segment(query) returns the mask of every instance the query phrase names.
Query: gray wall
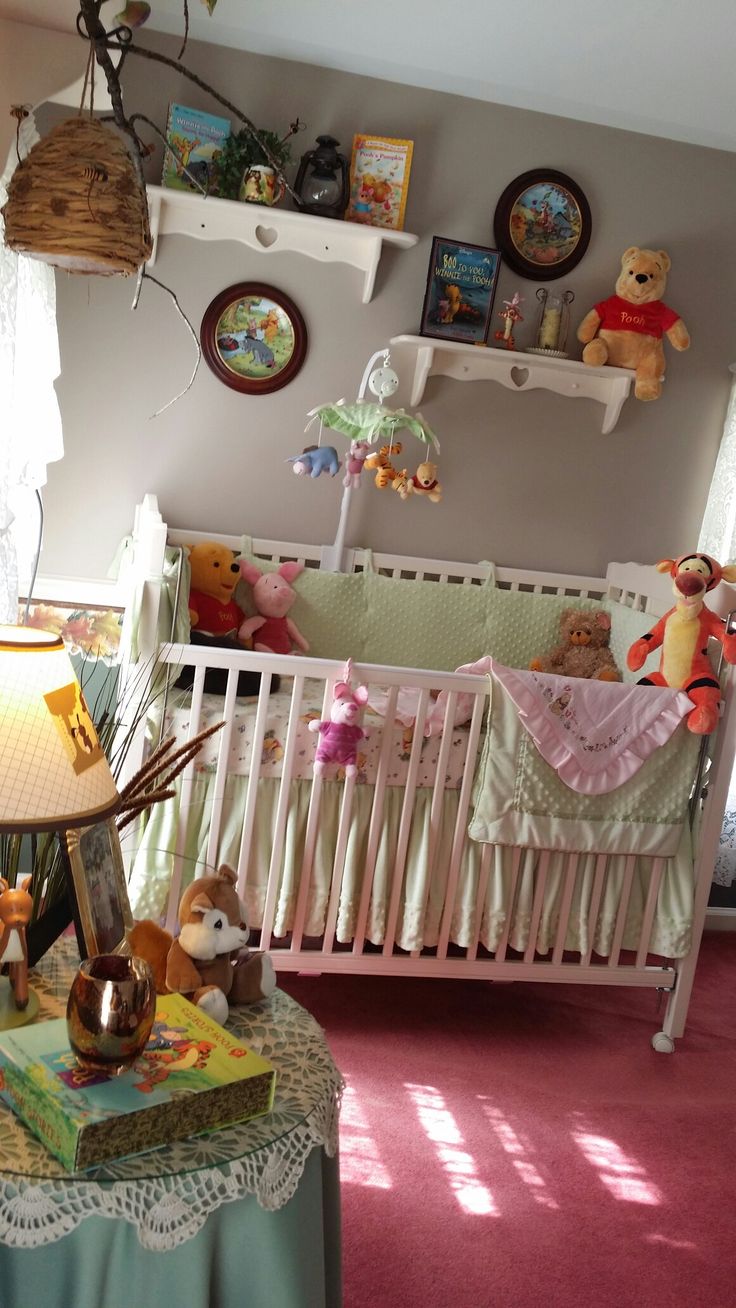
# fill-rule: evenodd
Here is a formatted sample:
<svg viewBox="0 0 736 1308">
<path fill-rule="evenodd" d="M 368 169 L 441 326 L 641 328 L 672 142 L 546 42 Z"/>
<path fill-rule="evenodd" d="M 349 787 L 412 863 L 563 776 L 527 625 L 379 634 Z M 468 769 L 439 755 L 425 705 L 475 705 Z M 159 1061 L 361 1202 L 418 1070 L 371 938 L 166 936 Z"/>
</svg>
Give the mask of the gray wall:
<svg viewBox="0 0 736 1308">
<path fill-rule="evenodd" d="M 130 523 L 133 505 L 147 489 L 157 491 L 165 517 L 177 526 L 321 542 L 335 535 L 341 487 L 326 478 L 304 483 L 283 461 L 302 447 L 306 411 L 317 403 L 356 393 L 367 358 L 393 335 L 418 331 L 432 234 L 490 245 L 496 200 L 510 179 L 529 168 L 547 164 L 578 179 L 591 205 L 594 232 L 584 261 L 559 286 L 575 290 L 573 324 L 613 289 L 622 250 L 633 243 L 667 248 L 674 262 L 666 298 L 690 327 L 694 345 L 682 356 L 667 347 L 669 371 L 663 398 L 647 405 L 630 398 L 612 435 L 600 435 L 602 408 L 593 401 L 564 399 L 548 392 L 512 393 L 497 384 L 430 380 L 421 409 L 441 438 L 442 505 L 408 500 L 364 486 L 356 497 L 350 539 L 376 549 L 598 573 L 611 558 L 650 561 L 694 547 L 722 427 L 735 342 L 736 266 L 723 233 L 723 216 L 736 209 L 736 172 L 731 154 L 194 43 L 186 61 L 263 125 L 283 130 L 297 114 L 309 125 L 297 148 L 307 148 L 319 132 L 333 132 L 347 150 L 356 129 L 410 138 L 416 143 L 405 226 L 422 237 L 413 251 L 384 253 L 373 302 L 362 306 L 360 275 L 345 265 L 323 265 L 292 254 L 253 254 L 243 246 L 165 238 L 154 274 L 173 288 L 195 326 L 214 295 L 239 280 L 262 279 L 287 292 L 302 308 L 310 333 L 306 366 L 289 386 L 267 397 L 242 396 L 219 383 L 203 362 L 191 392 L 157 419 L 150 416 L 185 384 L 193 362 L 190 342 L 168 299 L 155 285 L 145 285 L 139 309 L 131 314 L 131 280 L 57 276 L 63 372 L 58 387 L 65 427 L 66 457 L 49 472 L 44 571 L 101 574 Z M 125 68 L 126 105 L 164 124 L 169 99 L 217 112 L 217 104 L 175 74 L 132 56 Z M 526 320 L 518 344 L 532 341 L 536 285 L 502 269 L 496 303 L 517 289 L 525 296 Z M 151 33 L 144 41 L 174 54 L 177 42 Z M 151 164 L 151 180 L 159 180 L 159 150 Z M 420 461 L 420 447 L 409 438 L 412 463 Z"/>
</svg>

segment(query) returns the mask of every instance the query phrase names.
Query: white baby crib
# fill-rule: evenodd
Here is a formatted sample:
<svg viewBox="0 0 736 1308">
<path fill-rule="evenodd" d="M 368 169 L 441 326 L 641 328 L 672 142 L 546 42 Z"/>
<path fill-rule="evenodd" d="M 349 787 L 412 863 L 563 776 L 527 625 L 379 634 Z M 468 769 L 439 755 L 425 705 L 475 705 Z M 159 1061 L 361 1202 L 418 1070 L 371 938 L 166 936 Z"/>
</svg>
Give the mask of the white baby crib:
<svg viewBox="0 0 736 1308">
<path fill-rule="evenodd" d="M 651 1040 L 656 1050 L 671 1051 L 684 1029 L 734 752 L 733 669 L 724 669 L 724 711 L 719 729 L 692 758 L 689 813 L 677 853 L 651 856 L 593 848 L 546 849 L 472 842 L 467 834 L 478 760 L 485 735 L 489 687 L 486 677 L 356 661 L 355 677 L 386 698 L 382 714 L 370 719 L 369 746 L 357 777 L 328 781 L 311 773 L 314 736 L 307 733 L 310 716 L 327 717 L 333 686 L 343 673 L 344 660 L 216 650 L 159 639 L 166 570 L 178 574 L 170 549 L 212 537 L 240 551 L 240 538 L 167 529 L 150 495 L 137 510 L 131 576 L 137 650 L 124 669 L 129 685 L 152 656 L 175 674 L 182 663 L 196 669 L 191 694 L 180 704 L 169 691 L 168 727 L 190 740 L 205 722 L 224 717 L 225 725 L 183 775 L 177 799 L 167 804 L 141 835 L 131 871 L 131 896 L 137 916 L 157 916 L 173 927 L 179 895 L 194 866 L 201 872 L 226 860 L 234 865 L 256 940 L 272 953 L 276 969 L 633 986 L 666 992 L 663 1025 Z M 622 667 L 632 620 L 641 631 L 670 606 L 669 584 L 648 566 L 611 564 L 605 580 L 498 568 L 491 580 L 504 593 L 604 602 L 624 618 L 615 652 Z M 480 587 L 489 583 L 489 567 L 378 554 L 371 563 L 383 578 L 433 583 L 450 604 L 457 587 Z M 253 556 L 272 563 L 297 558 L 310 569 L 319 568 L 321 549 L 284 542 L 253 541 Z M 245 668 L 261 673 L 260 695 L 250 704 L 237 700 L 237 672 Z M 213 706 L 204 692 L 205 669 L 215 667 L 228 671 L 227 693 Z M 416 692 L 416 719 L 411 730 L 395 719 L 405 689 Z M 708 601 L 725 616 L 733 602 L 727 586 Z M 458 697 L 472 697 L 466 723 L 455 725 Z M 352 573 L 366 568 L 365 553 L 356 549 L 347 555 Z M 126 766 L 136 768 L 147 745 L 142 732 Z M 429 716 L 437 723 L 440 697 L 439 729 L 427 740 L 423 732 Z M 278 695 L 270 694 L 275 676 L 283 679 Z"/>
</svg>

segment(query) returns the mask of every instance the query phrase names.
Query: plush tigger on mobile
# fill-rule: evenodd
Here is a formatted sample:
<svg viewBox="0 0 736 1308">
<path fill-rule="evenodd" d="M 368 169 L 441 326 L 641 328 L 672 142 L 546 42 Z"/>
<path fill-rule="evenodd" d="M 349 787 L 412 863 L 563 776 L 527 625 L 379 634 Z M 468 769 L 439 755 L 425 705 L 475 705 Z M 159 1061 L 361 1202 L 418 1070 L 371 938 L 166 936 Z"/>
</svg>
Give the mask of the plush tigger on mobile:
<svg viewBox="0 0 736 1308">
<path fill-rule="evenodd" d="M 629 670 L 635 671 L 641 668 L 652 650 L 662 647 L 659 671 L 642 678 L 639 683 L 680 689 L 689 696 L 694 706 L 687 719 L 688 729 L 699 734 L 707 734 L 714 730 L 718 720 L 721 696 L 719 683 L 709 659 L 707 649 L 709 636 L 721 641 L 725 661 L 736 664 L 736 634 L 727 634 L 723 620 L 704 605 L 704 595 L 723 581 L 736 582 L 736 565 L 723 566 L 706 553 L 695 553 L 659 561 L 656 570 L 673 576 L 673 589 L 677 602 L 650 631 L 633 644 L 626 655 Z"/>
</svg>

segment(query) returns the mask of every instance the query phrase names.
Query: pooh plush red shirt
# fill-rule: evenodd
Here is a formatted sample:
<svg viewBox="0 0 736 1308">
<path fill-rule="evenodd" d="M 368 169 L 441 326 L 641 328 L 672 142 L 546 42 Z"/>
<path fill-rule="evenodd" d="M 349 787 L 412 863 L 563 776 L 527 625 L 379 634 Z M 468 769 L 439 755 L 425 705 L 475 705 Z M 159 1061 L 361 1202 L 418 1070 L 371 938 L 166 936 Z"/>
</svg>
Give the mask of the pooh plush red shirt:
<svg viewBox="0 0 736 1308">
<path fill-rule="evenodd" d="M 224 601 L 194 589 L 190 589 L 189 609 L 196 611 L 197 617 L 194 629 L 205 634 L 214 635 L 235 635 L 243 619 L 243 612 L 234 600 Z"/>
<path fill-rule="evenodd" d="M 658 339 L 678 321 L 679 315 L 660 300 L 639 304 L 635 304 L 616 294 L 593 306 L 601 321 L 598 330 L 629 331 L 649 336 Z"/>
</svg>

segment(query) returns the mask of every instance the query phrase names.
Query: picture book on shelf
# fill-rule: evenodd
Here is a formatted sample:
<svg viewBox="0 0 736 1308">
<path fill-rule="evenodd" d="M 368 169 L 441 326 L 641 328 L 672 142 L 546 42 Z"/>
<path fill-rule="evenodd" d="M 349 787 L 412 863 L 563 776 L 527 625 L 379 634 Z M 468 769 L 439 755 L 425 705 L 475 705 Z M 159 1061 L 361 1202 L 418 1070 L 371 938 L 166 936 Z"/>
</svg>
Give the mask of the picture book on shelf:
<svg viewBox="0 0 736 1308">
<path fill-rule="evenodd" d="M 184 172 L 184 165 L 207 194 L 217 194 L 217 162 L 223 143 L 231 134 L 230 120 L 171 102 L 169 109 L 166 137 L 173 149 L 164 151 L 162 183 L 164 187 L 197 191 L 196 183 Z"/>
<path fill-rule="evenodd" d="M 350 196 L 345 218 L 350 221 L 401 230 L 403 227 L 413 149 L 413 141 L 364 135 L 354 136 L 350 175 Z"/>
<path fill-rule="evenodd" d="M 269 1113 L 275 1089 L 275 1068 L 180 994 L 158 996 L 154 1025 L 147 1046 L 131 1068 L 116 1076 L 83 1071 L 71 1050 L 63 1017 L 0 1033 L 0 1095 L 68 1170 L 83 1170 L 109 1160 L 147 1151 L 163 1144 Z"/>
<path fill-rule="evenodd" d="M 500 262 L 499 252 L 491 248 L 463 243 L 440 237 L 433 237 L 420 330 L 421 334 L 464 343 L 484 344 L 487 339 Z"/>
</svg>

